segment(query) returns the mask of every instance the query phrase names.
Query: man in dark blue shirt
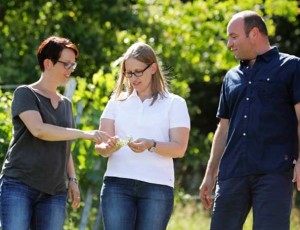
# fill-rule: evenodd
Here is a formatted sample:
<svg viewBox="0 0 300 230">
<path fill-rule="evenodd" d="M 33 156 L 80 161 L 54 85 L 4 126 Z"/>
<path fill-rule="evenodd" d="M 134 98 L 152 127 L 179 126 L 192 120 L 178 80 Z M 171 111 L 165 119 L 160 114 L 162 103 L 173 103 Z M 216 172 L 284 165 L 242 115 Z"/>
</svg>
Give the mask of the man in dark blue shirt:
<svg viewBox="0 0 300 230">
<path fill-rule="evenodd" d="M 240 60 L 240 65 L 228 71 L 223 82 L 217 116 L 220 120 L 212 145 L 211 154 L 203 181 L 200 187 L 200 198 L 205 208 L 210 208 L 213 202 L 211 197 L 212 191 L 217 181 L 211 226 L 211 230 L 241 230 L 250 209 L 253 208 L 253 229 L 274 230 L 290 230 L 290 216 L 292 205 L 293 179 L 300 189 L 300 162 L 296 164 L 294 178 L 293 177 L 293 164 L 298 158 L 299 144 L 300 122 L 300 58 L 291 55 L 280 53 L 276 47 L 270 47 L 265 21 L 256 13 L 252 11 L 243 11 L 233 16 L 227 27 L 227 34 L 229 38 L 227 45 L 232 51 L 236 58 Z"/>
</svg>

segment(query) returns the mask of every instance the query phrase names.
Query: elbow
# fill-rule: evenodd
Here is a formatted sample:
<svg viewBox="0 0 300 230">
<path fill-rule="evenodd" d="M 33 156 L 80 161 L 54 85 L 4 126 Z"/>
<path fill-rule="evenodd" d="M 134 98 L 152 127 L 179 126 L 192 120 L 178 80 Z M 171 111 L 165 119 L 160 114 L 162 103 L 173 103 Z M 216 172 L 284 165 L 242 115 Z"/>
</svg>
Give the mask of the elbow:
<svg viewBox="0 0 300 230">
<path fill-rule="evenodd" d="M 35 127 L 35 128 L 30 130 L 31 134 L 35 137 L 42 140 L 46 140 L 46 136 L 41 127 Z"/>
<path fill-rule="evenodd" d="M 176 154 L 175 158 L 183 158 L 185 154 L 187 148 L 186 147 L 184 148 L 180 148 Z"/>
</svg>

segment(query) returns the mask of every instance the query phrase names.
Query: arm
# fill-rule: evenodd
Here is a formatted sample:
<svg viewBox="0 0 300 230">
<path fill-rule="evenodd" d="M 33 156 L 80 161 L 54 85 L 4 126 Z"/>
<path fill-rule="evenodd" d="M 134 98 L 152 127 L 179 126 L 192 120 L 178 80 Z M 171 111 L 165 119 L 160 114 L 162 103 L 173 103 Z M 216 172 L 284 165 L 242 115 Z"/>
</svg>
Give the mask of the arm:
<svg viewBox="0 0 300 230">
<path fill-rule="evenodd" d="M 104 118 L 100 120 L 99 130 L 106 133 L 110 136 L 112 137 L 108 139 L 108 140 L 99 144 L 95 144 L 95 149 L 101 156 L 105 157 L 109 157 L 112 153 L 116 151 L 116 148 L 113 148 L 116 146 L 118 139 L 119 138 L 113 137 L 115 135 L 115 131 L 114 120 L 105 118 Z"/>
<path fill-rule="evenodd" d="M 169 134 L 170 132 L 170 141 L 168 142 L 157 142 L 156 149 L 156 153 L 163 156 L 173 158 L 180 158 L 184 156 L 186 150 L 188 145 L 189 135 L 189 128 L 180 127 L 178 128 L 174 128 L 170 129 Z M 128 145 L 133 151 L 138 153 L 146 150 L 152 147 L 153 145 L 153 140 L 151 139 L 140 138 L 128 144 Z"/>
<path fill-rule="evenodd" d="M 200 198 L 205 208 L 210 208 L 212 204 L 212 191 L 215 185 L 218 172 L 219 164 L 225 148 L 226 144 L 227 134 L 228 136 L 229 120 L 227 119 L 221 119 L 216 130 L 213 141 L 211 150 L 211 154 L 208 163 L 206 171 L 204 178 L 200 187 Z"/>
<path fill-rule="evenodd" d="M 294 172 L 293 182 L 296 182 L 297 188 L 299 192 L 300 190 L 300 103 L 298 103 L 295 105 L 295 109 L 298 122 L 298 153 L 298 157 L 297 161 L 295 165 Z"/>
<path fill-rule="evenodd" d="M 72 202 L 72 206 L 75 210 L 76 209 L 79 207 L 80 201 L 80 191 L 78 185 L 78 181 L 76 180 L 69 180 L 68 189 L 68 197 L 70 202 Z M 72 154 L 70 154 L 70 155 L 67 167 L 68 178 L 76 178 L 76 176 L 73 159 Z"/>
<path fill-rule="evenodd" d="M 61 127 L 45 123 L 43 121 L 39 112 L 33 110 L 29 110 L 19 114 L 20 119 L 22 120 L 32 135 L 40 139 L 48 141 L 56 141 L 71 140 L 81 138 L 90 140 L 94 140 L 96 142 L 100 142 L 104 139 L 107 139 L 107 135 L 105 133 L 93 130 L 94 131 L 84 131 L 76 129 L 70 128 Z"/>
</svg>

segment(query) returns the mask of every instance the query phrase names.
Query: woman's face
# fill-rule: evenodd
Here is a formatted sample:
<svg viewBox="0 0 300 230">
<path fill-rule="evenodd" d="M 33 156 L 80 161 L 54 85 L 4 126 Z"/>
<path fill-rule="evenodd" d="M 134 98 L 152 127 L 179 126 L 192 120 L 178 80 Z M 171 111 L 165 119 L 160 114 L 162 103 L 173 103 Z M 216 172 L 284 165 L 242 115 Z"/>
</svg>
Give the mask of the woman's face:
<svg viewBox="0 0 300 230">
<path fill-rule="evenodd" d="M 131 85 L 138 93 L 143 93 L 141 92 L 147 93 L 151 93 L 152 95 L 151 89 L 152 79 L 152 75 L 155 73 L 156 69 L 154 63 L 148 65 L 133 58 L 131 58 L 125 61 L 125 69 L 124 74 L 126 78 L 128 78 Z"/>
<path fill-rule="evenodd" d="M 67 49 L 63 49 L 61 55 L 59 59 L 55 64 L 56 65 L 50 65 L 51 68 L 47 68 L 48 71 L 50 71 L 49 74 L 51 74 L 53 77 L 53 81 L 56 81 L 57 84 L 62 84 L 66 83 L 69 79 L 72 73 L 75 69 L 77 64 L 76 65 L 75 58 L 75 54 L 73 50 L 71 49 L 65 48 Z"/>
</svg>

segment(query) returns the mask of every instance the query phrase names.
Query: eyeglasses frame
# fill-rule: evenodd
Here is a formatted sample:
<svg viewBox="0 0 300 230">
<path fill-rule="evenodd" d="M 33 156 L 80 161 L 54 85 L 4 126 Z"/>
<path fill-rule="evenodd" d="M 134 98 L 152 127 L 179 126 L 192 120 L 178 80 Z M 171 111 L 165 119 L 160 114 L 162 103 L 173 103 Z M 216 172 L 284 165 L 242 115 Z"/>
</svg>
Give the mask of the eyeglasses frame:
<svg viewBox="0 0 300 230">
<path fill-rule="evenodd" d="M 56 61 L 63 64 L 65 69 L 68 70 L 73 70 L 74 72 L 75 68 L 76 70 L 77 64 L 76 62 L 72 63 L 62 61 L 58 60 Z"/>
<path fill-rule="evenodd" d="M 150 64 L 143 69 L 144 70 L 133 72 L 123 72 L 123 74 L 126 78 L 130 78 L 129 79 L 133 77 L 133 75 L 138 78 L 138 77 L 142 77 L 144 72 L 154 63 L 152 63 Z M 142 74 L 138 76 L 137 74 Z M 130 77 L 128 76 L 130 73 Z"/>
</svg>

